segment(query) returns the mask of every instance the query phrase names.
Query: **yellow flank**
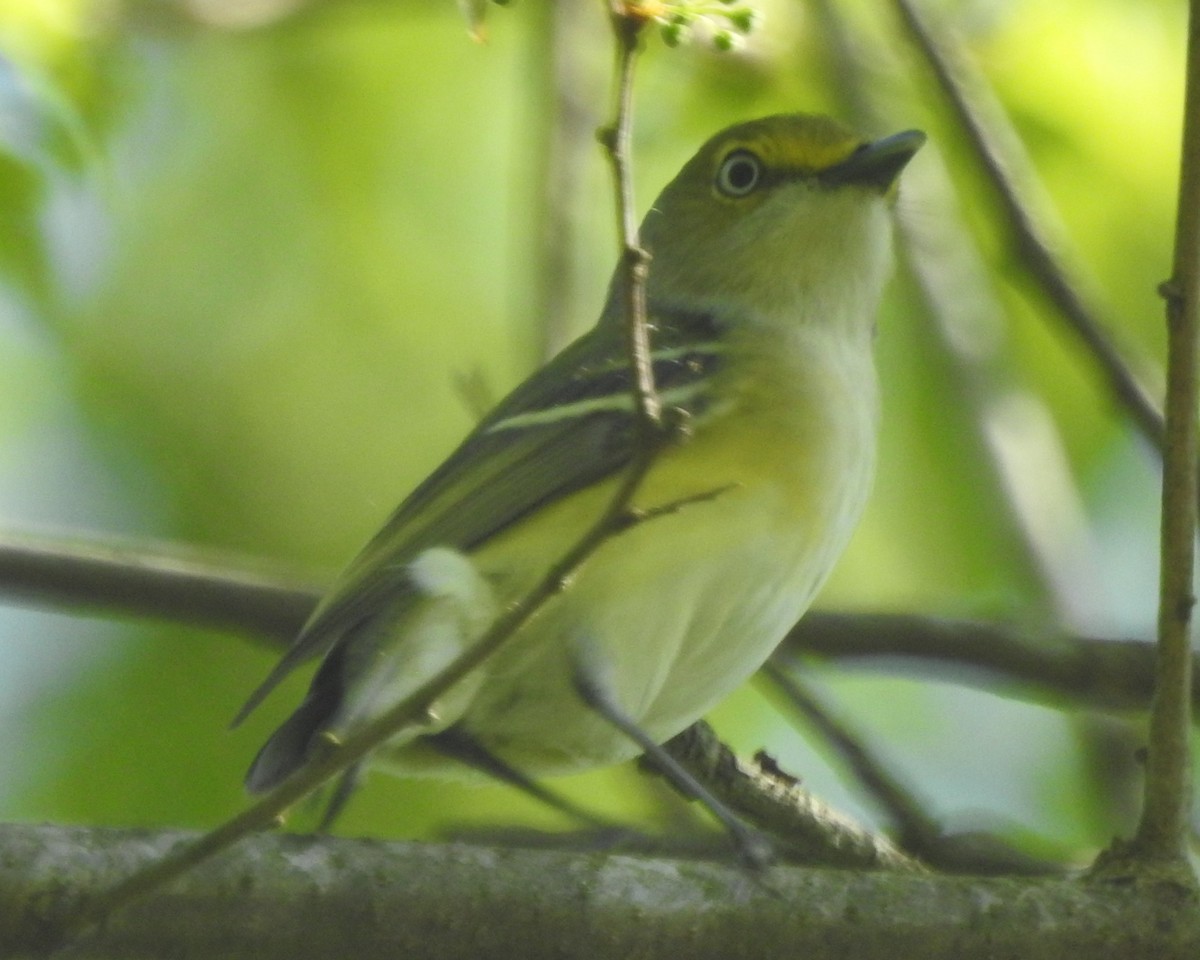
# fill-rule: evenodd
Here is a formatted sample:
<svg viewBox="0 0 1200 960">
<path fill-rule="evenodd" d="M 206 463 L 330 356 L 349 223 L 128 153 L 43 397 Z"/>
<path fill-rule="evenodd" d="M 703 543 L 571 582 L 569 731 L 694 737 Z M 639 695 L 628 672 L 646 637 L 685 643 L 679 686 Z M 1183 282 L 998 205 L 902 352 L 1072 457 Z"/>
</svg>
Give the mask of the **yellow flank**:
<svg viewBox="0 0 1200 960">
<path fill-rule="evenodd" d="M 693 436 L 660 456 L 635 499 L 640 508 L 659 508 L 693 496 L 715 495 L 632 528 L 600 548 L 568 587 L 486 667 L 460 723 L 496 754 L 532 775 L 555 775 L 635 755 L 638 750 L 587 709 L 571 688 L 569 644 L 583 638 L 598 646 L 610 667 L 625 709 L 656 739 L 667 740 L 741 683 L 805 609 L 851 532 L 866 496 L 873 467 L 875 401 L 869 389 L 858 404 L 837 403 L 849 385 L 873 382 L 867 345 L 853 349 L 816 332 L 800 358 L 774 354 L 772 363 L 733 365 L 724 408 L 696 424 Z M 614 493 L 615 479 L 553 504 L 473 557 L 501 603 L 526 592 L 558 556 L 544 549 L 548 541 L 571 543 L 594 523 Z M 387 758 L 402 770 L 454 775 L 452 764 L 411 744 Z"/>
</svg>

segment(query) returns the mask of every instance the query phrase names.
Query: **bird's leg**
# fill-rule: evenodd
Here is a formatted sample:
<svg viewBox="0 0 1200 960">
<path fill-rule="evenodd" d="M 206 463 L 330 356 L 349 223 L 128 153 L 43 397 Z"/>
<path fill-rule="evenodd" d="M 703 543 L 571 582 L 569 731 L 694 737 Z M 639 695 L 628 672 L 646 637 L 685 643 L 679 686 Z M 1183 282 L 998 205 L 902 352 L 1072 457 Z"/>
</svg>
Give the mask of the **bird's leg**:
<svg viewBox="0 0 1200 960">
<path fill-rule="evenodd" d="M 615 826 L 612 822 L 579 806 L 564 796 L 542 784 L 494 754 L 465 729 L 453 726 L 423 739 L 442 755 L 459 761 L 499 781 L 509 785 L 586 826 L 609 831 Z"/>
<path fill-rule="evenodd" d="M 681 794 L 698 800 L 724 826 L 743 861 L 755 869 L 765 867 L 773 858 L 773 847 L 766 837 L 743 822 L 723 803 L 677 762 L 628 715 L 617 700 L 610 679 L 611 667 L 596 644 L 585 638 L 577 638 L 572 645 L 573 684 L 586 705 L 641 748 L 645 757 Z"/>
</svg>

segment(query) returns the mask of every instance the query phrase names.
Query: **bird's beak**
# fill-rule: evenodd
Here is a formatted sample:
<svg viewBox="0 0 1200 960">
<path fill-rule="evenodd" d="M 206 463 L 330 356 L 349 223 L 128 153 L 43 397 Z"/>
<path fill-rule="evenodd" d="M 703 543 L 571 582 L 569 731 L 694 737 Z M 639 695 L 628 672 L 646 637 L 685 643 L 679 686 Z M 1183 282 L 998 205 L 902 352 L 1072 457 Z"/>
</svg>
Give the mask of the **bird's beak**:
<svg viewBox="0 0 1200 960">
<path fill-rule="evenodd" d="M 900 173 L 926 140 L 926 135 L 918 130 L 907 130 L 863 145 L 843 161 L 821 172 L 817 178 L 826 185 L 859 184 L 876 188 L 883 193 L 889 191 Z"/>
</svg>

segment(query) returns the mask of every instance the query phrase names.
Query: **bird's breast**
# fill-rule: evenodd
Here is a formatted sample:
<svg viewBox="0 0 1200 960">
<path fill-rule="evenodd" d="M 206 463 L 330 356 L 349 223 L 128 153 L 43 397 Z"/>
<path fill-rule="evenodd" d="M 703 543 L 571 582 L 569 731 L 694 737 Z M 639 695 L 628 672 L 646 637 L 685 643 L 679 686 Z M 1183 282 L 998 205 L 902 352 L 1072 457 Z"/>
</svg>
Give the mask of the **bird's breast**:
<svg viewBox="0 0 1200 960">
<path fill-rule="evenodd" d="M 623 758 L 636 752 L 579 704 L 569 681 L 571 642 L 584 637 L 606 657 L 624 707 L 654 736 L 664 740 L 698 718 L 757 669 L 808 606 L 849 537 L 865 502 L 873 469 L 876 421 L 874 373 L 868 356 L 857 358 L 847 350 L 773 366 L 752 365 L 728 375 L 721 398 L 693 426 L 692 435 L 659 455 L 633 500 L 649 517 L 609 539 L 585 563 L 562 594 L 547 604 L 488 668 L 489 676 L 464 719 L 498 751 L 536 771 L 553 772 Z M 587 490 L 547 509 L 518 537 L 492 545 L 477 558 L 500 592 L 518 595 L 558 556 L 545 554 L 546 544 L 568 544 L 598 517 L 612 495 L 612 483 Z"/>
</svg>

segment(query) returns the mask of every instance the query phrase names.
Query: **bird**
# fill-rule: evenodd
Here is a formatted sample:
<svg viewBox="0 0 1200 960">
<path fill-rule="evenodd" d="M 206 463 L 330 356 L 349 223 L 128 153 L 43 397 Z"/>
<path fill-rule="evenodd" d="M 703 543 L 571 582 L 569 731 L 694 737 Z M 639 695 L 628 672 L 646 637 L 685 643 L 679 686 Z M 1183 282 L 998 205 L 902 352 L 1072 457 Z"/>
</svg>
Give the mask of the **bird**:
<svg viewBox="0 0 1200 960">
<path fill-rule="evenodd" d="M 623 711 L 653 742 L 664 742 L 700 718 L 758 669 L 809 606 L 851 536 L 867 501 L 875 466 L 880 397 L 872 350 L 878 309 L 892 266 L 892 214 L 899 175 L 926 139 L 917 129 L 870 141 L 825 115 L 791 112 L 731 125 L 706 141 L 655 199 L 638 232 L 650 260 L 644 286 L 651 368 L 657 396 L 685 429 L 652 458 L 629 506 L 649 518 L 605 540 L 574 573 L 492 656 L 443 694 L 422 724 L 400 731 L 371 757 L 371 763 L 402 775 L 467 776 L 472 771 L 440 743 L 457 736 L 506 767 L 540 779 L 630 760 L 642 750 L 583 701 L 573 680 L 573 646 L 583 642 L 601 661 Z M 268 791 L 308 764 L 322 743 L 342 739 L 395 704 L 477 642 L 499 615 L 534 586 L 607 508 L 642 443 L 626 340 L 629 273 L 618 264 L 596 325 L 511 391 L 399 506 L 323 597 L 289 649 L 238 714 L 239 723 L 294 669 L 320 657 L 306 696 L 260 748 L 244 780 L 250 792 Z"/>
</svg>

